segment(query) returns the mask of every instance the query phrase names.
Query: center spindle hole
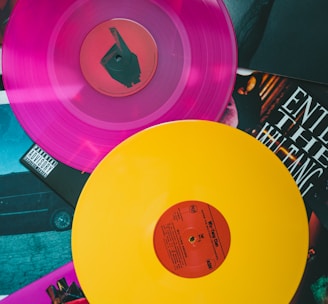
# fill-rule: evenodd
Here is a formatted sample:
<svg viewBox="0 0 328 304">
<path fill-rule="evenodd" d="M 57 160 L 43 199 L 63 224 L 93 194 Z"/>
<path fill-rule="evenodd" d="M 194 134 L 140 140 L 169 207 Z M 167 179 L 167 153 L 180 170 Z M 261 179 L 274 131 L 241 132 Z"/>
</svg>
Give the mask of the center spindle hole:
<svg viewBox="0 0 328 304">
<path fill-rule="evenodd" d="M 189 238 L 189 242 L 192 243 L 196 242 L 195 241 L 195 237 L 194 236 L 190 236 Z"/>
<path fill-rule="evenodd" d="M 122 56 L 120 55 L 116 55 L 115 58 L 116 62 L 120 62 L 122 60 Z"/>
</svg>

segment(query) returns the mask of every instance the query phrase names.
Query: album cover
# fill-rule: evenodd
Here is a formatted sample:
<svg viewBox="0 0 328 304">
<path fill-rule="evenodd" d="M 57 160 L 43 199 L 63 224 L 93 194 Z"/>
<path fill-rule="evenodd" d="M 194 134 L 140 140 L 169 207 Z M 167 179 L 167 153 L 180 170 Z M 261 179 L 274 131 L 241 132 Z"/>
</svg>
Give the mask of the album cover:
<svg viewBox="0 0 328 304">
<path fill-rule="evenodd" d="M 266 73 L 250 71 L 248 75 L 242 73 L 246 71 L 238 70 L 232 101 L 227 110 L 235 109 L 222 117 L 221 121 L 229 123 L 250 134 L 265 145 L 276 154 L 285 165 L 297 183 L 306 205 L 309 215 L 314 210 L 324 226 L 328 229 L 328 207 L 326 203 L 328 198 L 328 150 L 327 146 L 328 138 L 328 86 Z"/>
<path fill-rule="evenodd" d="M 1 90 L 0 111 L 0 228 L 0 295 L 5 296 L 9 295 L 71 261 L 71 226 L 74 209 L 70 206 L 59 196 L 19 162 L 19 159 L 32 144 L 31 140 L 22 129 L 16 119 L 6 98 L 5 92 Z"/>
<path fill-rule="evenodd" d="M 283 162 L 295 180 L 302 195 L 308 215 L 310 231 L 310 245 L 307 265 L 302 282 L 291 304 L 323 304 L 328 290 L 328 263 L 326 258 L 328 253 L 328 148 L 328 86 L 316 83 L 272 74 L 249 70 L 239 69 L 237 75 L 236 82 L 232 98 L 223 116 L 220 121 L 235 127 L 246 132 L 261 142 L 277 155 L 279 159 Z M 271 189 L 268 184 L 268 191 L 279 191 L 279 189 Z"/>
<path fill-rule="evenodd" d="M 79 196 L 85 183 L 90 175 L 90 173 L 80 171 L 69 166 L 55 159 L 42 149 L 41 147 L 34 143 L 20 158 L 22 164 L 56 192 L 59 195 L 70 205 L 74 208 L 76 206 Z"/>
<path fill-rule="evenodd" d="M 233 0 L 224 0 L 234 25 L 238 43 L 239 65 L 241 67 L 282 75 L 289 77 L 324 83 L 328 84 L 328 76 L 327 72 L 328 64 L 326 56 L 328 46 L 328 42 L 326 38 L 326 32 L 328 25 L 327 13 L 328 9 L 328 4 L 327 0 L 305 1 L 291 0 L 287 1 L 283 0 L 249 0 L 245 1 Z"/>
</svg>

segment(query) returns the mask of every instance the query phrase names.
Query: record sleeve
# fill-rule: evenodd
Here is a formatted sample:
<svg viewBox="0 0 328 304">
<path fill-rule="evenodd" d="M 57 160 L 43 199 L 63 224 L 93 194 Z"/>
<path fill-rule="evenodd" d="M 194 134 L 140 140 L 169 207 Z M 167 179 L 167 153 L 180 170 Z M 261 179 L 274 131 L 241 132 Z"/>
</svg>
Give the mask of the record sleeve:
<svg viewBox="0 0 328 304">
<path fill-rule="evenodd" d="M 328 3 L 324 0 L 319 0 L 310 4 L 304 1 L 291 0 L 287 2 L 283 0 L 252 0 L 248 1 L 224 0 L 234 24 L 238 43 L 238 65 L 240 67 L 281 75 L 287 77 L 328 84 L 328 77 L 326 72 L 328 65 L 326 57 L 326 53 L 328 46 L 327 40 L 325 39 L 328 22 L 326 16 L 328 9 Z"/>
<path fill-rule="evenodd" d="M 251 135 L 261 142 L 277 155 L 291 173 L 299 187 L 309 213 L 315 211 L 323 224 L 328 228 L 328 211 L 326 203 L 328 196 L 328 164 L 327 159 L 328 151 L 327 147 L 328 121 L 328 105 L 327 101 L 328 89 L 326 85 L 255 71 L 251 71 L 245 76 L 245 70 L 240 70 L 236 80 L 232 101 L 221 121 L 235 126 Z"/>
<path fill-rule="evenodd" d="M 251 135 L 261 142 L 278 156 L 291 173 L 297 183 L 302 194 L 307 211 L 310 233 L 310 240 L 307 264 L 302 281 L 291 303 L 296 304 L 310 304 L 325 303 L 328 286 L 327 280 L 328 272 L 327 262 L 328 242 L 327 230 L 328 226 L 328 215 L 327 158 L 327 136 L 328 124 L 327 111 L 328 107 L 327 100 L 328 89 L 326 85 L 255 71 L 239 69 L 231 103 L 229 104 L 221 122 L 237 127 Z"/>
<path fill-rule="evenodd" d="M 9 295 L 24 287 L 57 268 L 71 261 L 70 230 L 72 219 L 73 209 L 50 188 L 19 162 L 19 159 L 31 145 L 32 141 L 26 134 L 19 124 L 6 100 L 1 99 L 0 104 L 0 183 L 0 248 L 0 295 Z"/>
<path fill-rule="evenodd" d="M 82 189 L 90 174 L 86 172 L 82 172 L 56 160 L 36 144 L 33 144 L 20 159 L 20 161 L 28 170 L 32 172 L 40 179 L 51 188 L 69 204 L 74 208 L 75 207 Z"/>
</svg>

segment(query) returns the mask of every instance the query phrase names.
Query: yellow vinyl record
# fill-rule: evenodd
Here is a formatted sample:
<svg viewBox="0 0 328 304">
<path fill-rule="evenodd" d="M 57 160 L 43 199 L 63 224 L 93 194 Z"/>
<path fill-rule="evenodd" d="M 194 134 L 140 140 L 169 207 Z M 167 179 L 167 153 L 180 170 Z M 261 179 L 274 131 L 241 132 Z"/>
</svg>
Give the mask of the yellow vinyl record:
<svg viewBox="0 0 328 304">
<path fill-rule="evenodd" d="M 103 159 L 91 175 L 82 192 L 75 212 L 72 233 L 72 254 L 77 276 L 89 302 L 93 304 L 116 303 L 189 303 L 253 303 L 289 303 L 301 280 L 306 261 L 308 246 L 308 224 L 304 203 L 294 180 L 279 159 L 266 147 L 248 134 L 220 123 L 196 120 L 189 120 L 165 123 L 144 130 L 130 137 L 115 148 Z"/>
</svg>

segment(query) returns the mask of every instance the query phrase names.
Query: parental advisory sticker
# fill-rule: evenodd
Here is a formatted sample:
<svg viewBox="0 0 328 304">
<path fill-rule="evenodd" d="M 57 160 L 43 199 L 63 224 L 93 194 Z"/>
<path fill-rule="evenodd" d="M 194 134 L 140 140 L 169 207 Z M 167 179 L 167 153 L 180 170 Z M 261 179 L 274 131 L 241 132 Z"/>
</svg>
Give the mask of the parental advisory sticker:
<svg viewBox="0 0 328 304">
<path fill-rule="evenodd" d="M 32 146 L 32 148 L 24 155 L 23 160 L 37 172 L 45 178 L 49 175 L 58 164 L 58 163 L 59 162 L 54 159 L 41 148 L 37 145 L 36 144 Z"/>
</svg>

